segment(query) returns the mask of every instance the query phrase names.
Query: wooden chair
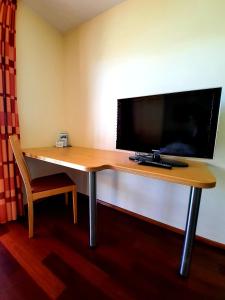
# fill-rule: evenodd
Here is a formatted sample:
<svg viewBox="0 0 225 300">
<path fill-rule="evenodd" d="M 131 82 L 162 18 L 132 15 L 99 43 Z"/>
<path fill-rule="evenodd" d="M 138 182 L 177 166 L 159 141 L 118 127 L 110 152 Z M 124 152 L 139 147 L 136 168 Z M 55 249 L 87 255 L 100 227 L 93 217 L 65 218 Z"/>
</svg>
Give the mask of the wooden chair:
<svg viewBox="0 0 225 300">
<path fill-rule="evenodd" d="M 73 215 L 74 223 L 77 223 L 77 197 L 76 184 L 71 180 L 67 174 L 62 173 L 36 178 L 32 180 L 30 174 L 29 170 L 20 147 L 20 143 L 18 137 L 15 135 L 11 135 L 9 139 L 14 155 L 22 177 L 24 183 L 27 200 L 28 206 L 28 216 L 29 234 L 29 238 L 33 237 L 33 202 L 39 199 L 45 198 L 51 196 L 65 193 L 66 201 L 68 204 L 68 193 L 72 191 L 73 207 Z"/>
</svg>

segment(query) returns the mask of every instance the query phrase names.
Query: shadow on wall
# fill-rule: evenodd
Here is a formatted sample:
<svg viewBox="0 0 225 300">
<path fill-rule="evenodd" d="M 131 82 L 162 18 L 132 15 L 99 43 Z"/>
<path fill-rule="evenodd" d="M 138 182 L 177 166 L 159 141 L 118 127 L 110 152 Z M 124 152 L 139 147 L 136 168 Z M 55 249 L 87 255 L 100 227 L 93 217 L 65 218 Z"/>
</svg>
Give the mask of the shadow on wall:
<svg viewBox="0 0 225 300">
<path fill-rule="evenodd" d="M 213 164 L 214 165 L 218 166 L 220 168 L 224 168 L 225 170 L 225 157 L 224 153 L 225 145 L 225 133 L 224 129 L 225 127 L 225 106 L 222 106 L 222 102 L 221 104 L 220 113 L 219 117 L 217 135 L 215 149 L 214 159 Z M 210 164 L 211 162 L 212 161 L 207 162 Z"/>
<path fill-rule="evenodd" d="M 138 214 L 182 228 L 185 224 L 187 206 L 188 204 L 189 188 L 182 185 L 175 184 L 155 179 L 122 172 L 115 172 L 111 170 L 105 170 L 98 173 L 98 184 L 97 195 L 99 199 L 134 212 Z M 185 216 L 183 216 L 184 212 Z"/>
<path fill-rule="evenodd" d="M 203 190 L 204 191 L 208 193 L 206 194 L 211 194 L 212 192 L 211 199 L 212 202 L 216 200 L 220 199 L 222 205 L 223 203 L 224 207 L 224 214 L 225 212 L 225 203 L 224 199 L 225 191 L 225 166 L 220 166 L 222 167 L 211 165 L 209 163 L 209 168 L 212 172 L 216 178 L 216 186 L 215 188 Z"/>
<path fill-rule="evenodd" d="M 225 244 L 225 234 L 224 236 L 225 220 L 224 216 L 225 214 L 225 203 L 224 199 L 225 191 L 225 168 L 209 165 L 210 170 L 211 170 L 216 178 L 216 187 L 211 189 L 203 189 L 201 204 L 199 214 L 199 219 L 197 229 L 197 234 L 215 241 Z"/>
<path fill-rule="evenodd" d="M 28 165 L 31 175 L 32 178 L 34 178 L 42 176 L 47 176 L 47 175 L 59 173 L 64 172 L 68 174 L 76 183 L 78 188 L 78 192 L 82 193 L 87 194 L 87 184 L 88 180 L 87 173 L 69 168 L 54 164 L 46 162 L 31 158 L 26 158 L 26 161 Z"/>
</svg>

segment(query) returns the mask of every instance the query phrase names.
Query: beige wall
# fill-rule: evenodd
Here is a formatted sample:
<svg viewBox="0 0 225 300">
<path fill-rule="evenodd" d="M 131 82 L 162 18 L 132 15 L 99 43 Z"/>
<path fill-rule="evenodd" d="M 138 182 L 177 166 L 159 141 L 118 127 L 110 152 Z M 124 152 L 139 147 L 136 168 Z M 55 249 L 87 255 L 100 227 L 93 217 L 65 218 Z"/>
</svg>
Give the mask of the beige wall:
<svg viewBox="0 0 225 300">
<path fill-rule="evenodd" d="M 17 36 L 16 40 L 17 46 L 17 88 L 19 115 L 22 145 L 26 147 L 48 145 L 54 145 L 56 136 L 59 131 L 64 130 L 64 121 L 65 115 L 63 101 L 64 101 L 63 86 L 63 38 L 61 34 L 37 15 L 21 1 L 19 1 L 17 11 Z"/>
<path fill-rule="evenodd" d="M 62 39 L 61 35 L 25 6 L 20 4 L 18 8 L 17 21 L 17 50 L 18 92 L 22 142 L 26 146 L 44 146 L 53 144 L 58 131 L 65 130 L 69 132 L 72 144 L 77 145 L 111 149 L 115 149 L 116 131 L 116 104 L 118 98 L 220 86 L 225 87 L 225 2 L 221 0 L 170 0 L 128 0 L 66 34 Z M 188 201 L 188 188 L 142 177 L 113 171 L 98 172 L 97 180 L 98 186 L 98 198 L 179 228 L 184 228 Z M 224 187 L 225 173 L 225 158 L 224 154 L 225 134 L 223 130 L 225 123 L 224 105 L 225 101 L 223 92 L 219 129 L 214 160 L 209 163 L 217 177 L 218 183 L 215 189 L 203 191 L 197 234 L 225 244 L 225 217 Z M 87 177 L 81 173 L 76 173 L 79 191 L 87 192 Z M 30 161 L 37 176 L 50 170 L 49 166 Z"/>
<path fill-rule="evenodd" d="M 145 95 L 157 93 L 209 87 L 223 85 L 224 61 L 223 57 L 225 28 L 224 13 L 225 1 L 198 0 L 186 1 L 175 0 L 169 1 L 129 0 L 121 4 L 66 34 L 65 39 L 65 50 L 66 70 L 65 68 L 67 111 L 67 123 L 73 142 L 77 144 L 108 148 L 115 148 L 116 98 L 123 97 Z M 86 126 L 74 126 L 74 119 L 79 123 L 84 122 Z M 220 159 L 225 159 L 221 153 Z M 220 131 L 219 140 L 222 133 Z"/>
<path fill-rule="evenodd" d="M 50 25 L 20 0 L 18 1 L 17 16 L 17 34 L 16 38 L 17 48 L 17 91 L 21 138 L 21 143 L 23 147 L 31 147 L 50 146 L 54 145 L 58 132 L 66 130 L 65 120 L 66 118 L 66 113 L 64 105 L 65 95 L 63 86 L 64 76 L 64 54 L 63 35 Z M 77 181 L 79 192 L 83 186 L 86 186 L 86 177 L 81 173 L 75 173 L 66 168 L 62 169 L 61 167 L 31 159 L 27 159 L 33 177 L 59 172 L 65 171 L 71 175 Z"/>
<path fill-rule="evenodd" d="M 225 1 L 197 0 L 186 1 L 174 0 L 170 1 L 128 0 L 75 29 L 65 34 L 65 78 L 67 126 L 73 144 L 101 148 L 115 149 L 116 133 L 116 106 L 118 98 L 220 86 L 225 87 Z M 160 221 L 184 229 L 188 200 L 188 188 L 132 175 L 106 171 L 98 173 L 98 198 L 112 203 Z M 225 126 L 224 103 L 224 92 L 222 98 L 222 104 L 215 159 L 209 162 L 218 178 L 218 184 L 216 189 L 203 191 L 203 194 L 197 231 L 199 235 L 225 243 L 225 220 L 224 216 L 225 210 L 224 194 L 225 164 L 224 148 L 225 144 L 225 132 L 221 129 Z"/>
</svg>

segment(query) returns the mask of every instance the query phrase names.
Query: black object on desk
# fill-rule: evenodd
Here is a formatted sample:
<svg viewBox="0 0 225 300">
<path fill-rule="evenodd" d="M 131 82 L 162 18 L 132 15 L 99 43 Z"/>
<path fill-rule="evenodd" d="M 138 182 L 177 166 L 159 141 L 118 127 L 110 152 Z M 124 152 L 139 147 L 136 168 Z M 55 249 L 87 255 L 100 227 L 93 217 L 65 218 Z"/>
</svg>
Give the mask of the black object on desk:
<svg viewBox="0 0 225 300">
<path fill-rule="evenodd" d="M 172 167 L 188 167 L 188 164 L 185 162 L 167 159 L 161 157 L 159 152 L 157 151 L 156 151 L 151 154 L 143 155 L 139 154 L 134 156 L 130 156 L 129 159 L 132 160 L 136 161 L 138 164 L 143 165 L 152 166 L 169 169 L 172 169 Z"/>
</svg>

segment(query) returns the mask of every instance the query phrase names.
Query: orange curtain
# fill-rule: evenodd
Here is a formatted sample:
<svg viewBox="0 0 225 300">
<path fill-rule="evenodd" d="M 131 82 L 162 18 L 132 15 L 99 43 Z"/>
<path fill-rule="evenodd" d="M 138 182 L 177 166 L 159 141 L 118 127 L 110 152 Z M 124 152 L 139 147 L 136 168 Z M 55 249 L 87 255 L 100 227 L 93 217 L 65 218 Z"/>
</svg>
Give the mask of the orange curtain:
<svg viewBox="0 0 225 300">
<path fill-rule="evenodd" d="M 19 134 L 19 127 L 16 92 L 16 59 L 15 36 L 15 24 L 16 0 L 0 0 L 0 223 L 4 223 L 11 220 L 15 220 L 17 216 L 22 214 L 23 207 L 22 202 L 21 182 L 19 174 L 8 140 L 9 135 L 14 134 Z"/>
</svg>

